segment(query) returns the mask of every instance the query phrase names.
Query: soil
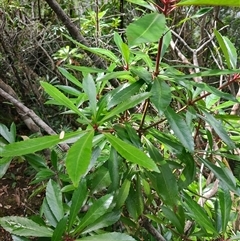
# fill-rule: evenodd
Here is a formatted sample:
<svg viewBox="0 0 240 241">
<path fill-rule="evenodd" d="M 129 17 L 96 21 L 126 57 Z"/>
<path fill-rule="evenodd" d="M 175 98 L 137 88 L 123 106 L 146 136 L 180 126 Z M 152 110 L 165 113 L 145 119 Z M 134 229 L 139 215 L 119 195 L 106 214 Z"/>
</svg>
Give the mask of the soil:
<svg viewBox="0 0 240 241">
<path fill-rule="evenodd" d="M 37 194 L 30 197 L 34 192 L 38 186 L 30 185 L 30 183 L 33 177 L 34 173 L 28 165 L 24 162 L 19 163 L 18 161 L 13 161 L 10 165 L 7 172 L 0 180 L 0 217 L 9 216 L 20 216 L 24 217 L 38 214 L 42 202 L 43 194 Z M 12 241 L 12 236 L 1 227 L 0 226 L 0 241 Z"/>
</svg>

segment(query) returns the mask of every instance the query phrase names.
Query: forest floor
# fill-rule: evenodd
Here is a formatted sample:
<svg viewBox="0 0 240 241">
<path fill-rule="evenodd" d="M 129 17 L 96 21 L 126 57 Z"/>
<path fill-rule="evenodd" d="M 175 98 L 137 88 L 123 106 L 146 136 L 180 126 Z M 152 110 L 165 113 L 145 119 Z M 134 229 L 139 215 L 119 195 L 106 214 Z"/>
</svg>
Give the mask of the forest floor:
<svg viewBox="0 0 240 241">
<path fill-rule="evenodd" d="M 20 216 L 22 217 L 34 215 L 38 213 L 42 202 L 43 196 L 40 194 L 33 195 L 36 189 L 36 185 L 29 185 L 32 180 L 34 174 L 24 161 L 20 163 L 17 161 L 13 161 L 9 167 L 7 173 L 0 180 L 0 217 L 9 216 Z M 12 241 L 12 236 L 1 227 L 0 226 L 0 241 Z"/>
</svg>

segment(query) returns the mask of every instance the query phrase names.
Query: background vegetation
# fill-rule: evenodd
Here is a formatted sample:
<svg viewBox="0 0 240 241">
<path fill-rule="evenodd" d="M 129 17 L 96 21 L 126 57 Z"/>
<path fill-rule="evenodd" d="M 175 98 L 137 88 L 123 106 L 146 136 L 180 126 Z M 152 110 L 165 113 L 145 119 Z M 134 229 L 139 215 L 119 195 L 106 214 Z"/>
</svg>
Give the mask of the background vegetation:
<svg viewBox="0 0 240 241">
<path fill-rule="evenodd" d="M 178 2 L 169 0 L 155 1 L 80 1 L 15 1 L 1 1 L 0 10 L 0 96 L 1 100 L 0 117 L 0 176 L 3 180 L 10 164 L 27 163 L 31 178 L 32 192 L 29 199 L 43 193 L 41 201 L 35 213 L 30 213 L 26 217 L 1 215 L 0 225 L 11 234 L 13 240 L 166 240 L 239 240 L 238 202 L 240 193 L 239 185 L 240 169 L 239 122 L 240 104 L 238 57 L 239 49 L 239 14 L 237 1 L 201 1 L 187 0 Z"/>
</svg>

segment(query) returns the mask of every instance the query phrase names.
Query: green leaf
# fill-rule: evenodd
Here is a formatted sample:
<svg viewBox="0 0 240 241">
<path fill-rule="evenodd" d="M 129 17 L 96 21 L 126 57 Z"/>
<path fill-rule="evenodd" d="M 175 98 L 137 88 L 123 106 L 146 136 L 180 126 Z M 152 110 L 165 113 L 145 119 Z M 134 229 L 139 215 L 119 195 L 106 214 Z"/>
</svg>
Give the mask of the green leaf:
<svg viewBox="0 0 240 241">
<path fill-rule="evenodd" d="M 2 178 L 6 173 L 11 162 L 11 159 L 13 158 L 9 157 L 3 157 L 5 158 L 1 158 L 0 161 L 1 162 L 3 163 L 1 164 L 0 165 L 0 178 Z"/>
<path fill-rule="evenodd" d="M 43 213 L 48 223 L 55 228 L 57 226 L 58 222 L 56 218 L 48 204 L 46 200 L 46 198 L 44 198 L 41 208 L 41 213 Z"/>
<path fill-rule="evenodd" d="M 221 189 L 219 189 L 218 194 L 218 199 L 220 207 L 221 214 L 222 228 L 222 232 L 225 233 L 226 233 L 228 224 L 230 220 L 230 216 L 232 204 L 232 201 L 231 196 L 229 190 L 228 191 L 227 188 L 225 190 Z"/>
<path fill-rule="evenodd" d="M 96 97 L 97 95 L 95 83 L 93 79 L 92 75 L 89 74 L 85 76 L 83 80 L 83 87 L 84 91 L 87 95 L 89 100 L 90 106 L 94 117 L 96 115 L 97 103 Z"/>
<path fill-rule="evenodd" d="M 3 147 L 0 156 L 5 157 L 19 156 L 24 155 L 42 150 L 53 146 L 59 143 L 69 139 L 77 136 L 83 132 L 81 131 L 75 131 L 77 132 L 66 133 L 64 137 L 65 138 L 60 139 L 58 135 L 47 136 L 35 138 L 9 144 Z"/>
<path fill-rule="evenodd" d="M 208 161 L 200 157 L 198 157 L 202 163 L 209 168 L 222 183 L 222 184 L 226 186 L 232 191 L 239 196 L 240 196 L 240 188 L 236 185 L 236 181 L 234 176 L 233 175 L 233 174 L 227 167 L 222 165 L 223 166 L 219 167 Z M 220 162 L 219 164 L 221 164 Z"/>
<path fill-rule="evenodd" d="M 191 16 L 192 20 L 194 18 L 199 18 L 203 16 L 209 12 L 214 8 L 210 7 L 202 7 L 204 8 L 200 8 L 195 14 Z"/>
<path fill-rule="evenodd" d="M 116 150 L 119 154 L 127 160 L 134 163 L 153 171 L 159 172 L 159 170 L 157 166 L 152 159 L 148 157 L 145 153 L 140 150 L 132 145 L 127 143 L 112 135 L 107 133 L 105 134 L 104 134 L 110 143 Z"/>
<path fill-rule="evenodd" d="M 126 100 L 114 108 L 106 114 L 100 122 L 100 123 L 104 123 L 107 120 L 119 114 L 120 113 L 124 112 L 124 111 L 129 109 L 135 106 L 146 99 L 151 96 L 151 93 L 147 92 L 143 93 L 141 93 L 137 95 L 133 96 L 127 100 Z"/>
<path fill-rule="evenodd" d="M 8 216 L 6 217 L 0 218 L 0 224 L 4 229 L 12 234 L 28 237 L 32 236 L 35 237 L 51 237 L 53 233 L 54 232 L 50 229 L 44 226 L 41 226 L 33 221 L 29 219 L 24 217 Z"/>
<path fill-rule="evenodd" d="M 153 4 L 147 2 L 143 0 L 127 0 L 128 2 L 139 5 L 140 6 L 144 7 L 152 11 L 156 11 L 156 10 Z"/>
<path fill-rule="evenodd" d="M 139 19 L 127 26 L 126 33 L 129 45 L 131 46 L 143 43 L 150 43 L 158 41 L 163 34 L 165 29 L 165 19 L 164 15 L 157 13 L 151 13 L 145 15 Z"/>
<path fill-rule="evenodd" d="M 44 89 L 46 93 L 47 93 L 55 100 L 64 106 L 68 107 L 71 110 L 75 113 L 79 115 L 82 118 L 88 123 L 90 123 L 90 122 L 85 116 L 72 102 L 72 101 L 56 88 L 50 84 L 46 82 L 40 81 L 41 85 Z"/>
<path fill-rule="evenodd" d="M 164 112 L 169 105 L 171 101 L 171 90 L 168 84 L 164 81 L 159 78 L 158 78 L 154 80 L 151 90 L 152 95 L 150 99 L 153 103 L 157 109 L 159 113 Z"/>
<path fill-rule="evenodd" d="M 214 33 L 222 50 L 229 69 L 234 69 L 236 68 L 237 60 L 237 54 L 236 49 L 229 39 L 227 37 L 223 36 L 215 29 L 214 28 Z"/>
<path fill-rule="evenodd" d="M 166 117 L 169 122 L 170 126 L 174 132 L 174 133 L 179 140 L 180 140 L 183 145 L 189 152 L 193 152 L 194 150 L 194 143 L 192 135 L 190 130 L 189 127 L 182 118 L 182 117 L 174 112 L 172 108 L 168 107 L 165 112 L 164 111 Z"/>
<path fill-rule="evenodd" d="M 92 152 L 92 142 L 94 133 L 93 129 L 87 133 L 79 138 L 79 140 L 74 143 L 69 150 L 66 159 L 66 165 L 67 171 L 71 180 L 72 180 L 74 186 L 77 187 L 81 178 L 82 174 L 83 176 L 87 170 L 90 163 L 91 156 Z"/>
<path fill-rule="evenodd" d="M 65 78 L 77 86 L 81 88 L 82 88 L 82 83 L 75 77 L 64 68 L 60 67 L 58 67 L 58 69 Z"/>
<path fill-rule="evenodd" d="M 184 152 L 177 156 L 184 164 L 185 162 L 185 166 L 182 172 L 181 173 L 178 184 L 179 188 L 183 189 L 184 188 L 185 188 L 194 181 L 194 180 L 196 176 L 196 164 L 194 159 L 192 155 L 192 154 L 186 152 L 186 151 L 182 151 Z"/>
<path fill-rule="evenodd" d="M 123 42 L 121 36 L 116 32 L 114 32 L 114 41 L 118 47 L 119 51 L 120 51 L 125 62 L 125 64 L 129 64 L 130 55 L 130 51 L 128 45 Z"/>
<path fill-rule="evenodd" d="M 204 113 L 204 117 L 200 116 L 203 119 L 210 124 L 210 125 L 215 131 L 218 135 L 227 145 L 230 149 L 234 149 L 235 148 L 235 144 L 234 143 L 230 138 L 227 132 L 224 128 L 220 121 L 216 120 L 212 115 L 207 112 L 203 110 L 201 111 Z"/>
<path fill-rule="evenodd" d="M 132 82 L 135 82 L 135 80 L 131 75 L 129 71 L 113 71 L 115 72 L 108 73 L 104 75 L 97 79 L 97 81 L 102 82 L 112 79 L 122 79 L 126 80 L 126 79 Z"/>
<path fill-rule="evenodd" d="M 176 228 L 180 234 L 183 234 L 184 232 L 184 222 L 181 222 L 181 221 L 177 215 L 169 208 L 165 206 L 161 206 L 162 211 L 165 217 L 170 220 L 174 227 L 176 227 Z"/>
<path fill-rule="evenodd" d="M 118 194 L 116 196 L 116 207 L 117 209 L 121 208 L 124 204 L 129 194 L 130 187 L 131 183 L 130 180 L 126 179 L 125 179 L 120 189 L 119 190 Z"/>
<path fill-rule="evenodd" d="M 116 151 L 113 147 L 111 147 L 110 154 L 108 162 L 108 167 L 111 180 L 112 184 L 111 185 L 111 189 L 112 191 L 116 191 L 118 189 L 119 185 L 119 164 L 118 155 Z"/>
<path fill-rule="evenodd" d="M 103 228 L 107 227 L 116 223 L 119 219 L 121 215 L 121 211 L 119 210 L 117 211 L 113 211 L 109 213 L 107 213 L 100 217 L 93 223 L 86 228 L 81 234 L 84 234 L 92 232 L 96 230 L 99 230 Z"/>
<path fill-rule="evenodd" d="M 183 192 L 183 197 L 184 201 L 182 203 L 189 213 L 189 214 L 197 224 L 208 231 L 216 235 L 218 235 L 218 233 L 216 229 L 215 229 L 213 225 L 212 220 L 210 220 L 204 209 L 193 200 L 187 193 Z"/>
<path fill-rule="evenodd" d="M 68 220 L 67 217 L 68 216 L 64 217 L 58 222 L 58 223 L 56 227 L 52 236 L 51 241 L 61 241 L 62 239 L 62 237 L 65 232 L 67 221 Z"/>
<path fill-rule="evenodd" d="M 9 130 L 8 129 L 4 124 L 0 124 L 0 134 L 8 143 L 12 143 L 15 142 L 15 133 L 14 128 L 12 125 L 13 131 Z"/>
<path fill-rule="evenodd" d="M 62 199 L 62 194 L 59 186 L 57 183 L 50 179 L 47 185 L 46 190 L 46 200 L 51 210 L 57 221 L 60 221 L 63 217 L 64 215 Z"/>
<path fill-rule="evenodd" d="M 77 226 L 75 231 L 74 232 L 74 233 L 78 233 L 82 231 L 83 229 L 92 224 L 100 217 L 107 213 L 111 209 L 110 207 L 112 203 L 113 198 L 114 197 L 110 194 L 103 196 L 99 199 L 94 202 L 82 219 L 79 225 Z"/>
<path fill-rule="evenodd" d="M 174 206 L 178 201 L 178 188 L 176 178 L 172 172 L 172 171 L 170 168 L 168 163 L 165 162 L 161 164 L 159 168 L 161 172 L 162 173 L 157 173 L 155 174 L 157 186 L 157 191 L 158 193 L 162 198 L 165 204 L 170 206 Z"/>
<path fill-rule="evenodd" d="M 75 189 L 73 193 L 71 205 L 70 210 L 68 225 L 68 231 L 70 231 L 76 220 L 76 218 L 85 200 L 86 200 L 88 191 L 87 192 L 86 180 L 84 179 L 82 179 L 79 184 L 77 189 Z"/>
<path fill-rule="evenodd" d="M 106 233 L 92 236 L 88 237 L 80 238 L 82 239 L 78 239 L 75 241 L 136 241 L 136 240 L 132 238 L 132 237 L 122 233 L 113 232 L 111 233 Z"/>
<path fill-rule="evenodd" d="M 94 67 L 79 66 L 71 65 L 65 65 L 67 68 L 79 71 L 79 72 L 88 73 L 99 73 L 108 72 L 108 70 L 101 69 Z M 81 87 L 80 85 L 79 87 Z"/>
<path fill-rule="evenodd" d="M 227 0 L 229 1 L 221 0 L 181 0 L 178 4 L 177 2 L 177 6 L 184 6 L 195 5 L 199 6 L 202 5 L 206 5 L 219 6 L 240 7 L 240 2 L 237 0 Z"/>
<path fill-rule="evenodd" d="M 114 93 L 110 96 L 110 100 L 108 104 L 107 103 L 107 108 L 109 109 L 116 105 L 117 105 L 122 102 L 125 101 L 133 96 L 136 92 L 140 90 L 140 89 L 143 84 L 143 82 L 142 81 L 138 81 L 134 83 L 129 85 L 123 84 L 125 85 L 119 86 L 117 89 L 119 90 L 112 92 Z M 110 92 L 109 94 L 111 94 Z"/>
</svg>

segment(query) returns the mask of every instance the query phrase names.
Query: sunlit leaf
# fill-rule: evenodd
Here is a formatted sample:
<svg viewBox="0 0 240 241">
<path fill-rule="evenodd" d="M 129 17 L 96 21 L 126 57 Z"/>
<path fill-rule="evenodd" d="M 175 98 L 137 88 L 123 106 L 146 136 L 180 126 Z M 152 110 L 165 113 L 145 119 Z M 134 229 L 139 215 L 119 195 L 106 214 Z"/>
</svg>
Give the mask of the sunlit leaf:
<svg viewBox="0 0 240 241">
<path fill-rule="evenodd" d="M 177 6 L 181 6 L 198 5 L 196 6 L 204 5 L 221 6 L 238 7 L 240 7 L 240 2 L 237 0 L 227 0 L 229 1 L 221 0 L 181 0 L 178 4 L 177 2 Z"/>
<path fill-rule="evenodd" d="M 159 172 L 159 170 L 158 168 L 152 159 L 150 158 L 143 152 L 134 146 L 125 142 L 114 136 L 106 133 L 105 135 L 108 140 L 111 144 L 117 151 L 119 154 L 127 160 L 134 163 L 153 171 Z"/>
<path fill-rule="evenodd" d="M 143 43 L 149 43 L 159 41 L 160 37 L 163 35 L 165 28 L 165 19 L 164 15 L 157 13 L 151 13 L 145 15 L 139 19 L 127 26 L 126 33 L 128 40 L 129 45 L 131 46 Z"/>
</svg>

